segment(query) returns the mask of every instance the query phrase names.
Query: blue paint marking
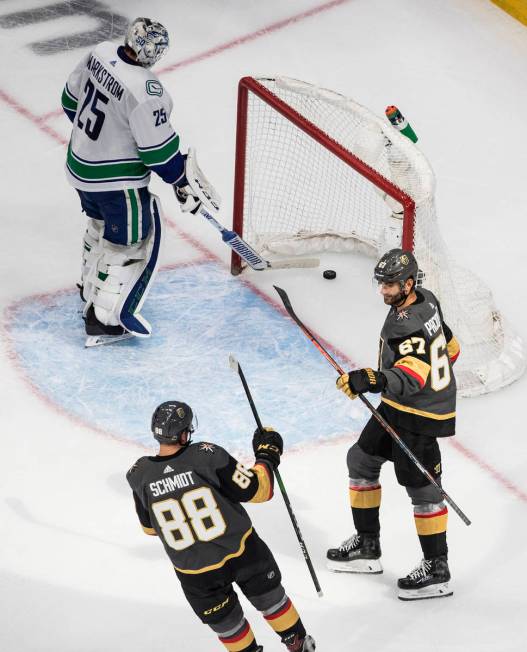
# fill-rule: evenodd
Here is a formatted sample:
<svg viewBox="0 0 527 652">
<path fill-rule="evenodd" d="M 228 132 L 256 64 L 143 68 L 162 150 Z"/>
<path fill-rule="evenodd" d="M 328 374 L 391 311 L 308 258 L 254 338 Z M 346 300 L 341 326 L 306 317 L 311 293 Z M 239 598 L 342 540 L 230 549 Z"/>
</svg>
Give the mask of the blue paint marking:
<svg viewBox="0 0 527 652">
<path fill-rule="evenodd" d="M 160 272 L 142 312 L 153 326 L 153 337 L 89 349 L 84 348 L 85 335 L 80 313 L 82 307 L 77 293 L 59 294 L 51 297 L 31 299 L 15 308 L 10 329 L 21 364 L 32 381 L 50 399 L 63 409 L 89 423 L 122 438 L 147 445 L 151 445 L 150 416 L 158 404 L 169 399 L 183 400 L 192 406 L 200 423 L 195 438 L 214 441 L 239 454 L 250 453 L 254 422 L 238 376 L 227 364 L 231 352 L 243 368 L 263 423 L 273 426 L 283 434 L 287 446 L 323 441 L 361 429 L 368 416 L 361 403 L 351 401 L 335 390 L 335 373 L 295 325 L 240 281 L 228 275 L 214 262 Z"/>
</svg>

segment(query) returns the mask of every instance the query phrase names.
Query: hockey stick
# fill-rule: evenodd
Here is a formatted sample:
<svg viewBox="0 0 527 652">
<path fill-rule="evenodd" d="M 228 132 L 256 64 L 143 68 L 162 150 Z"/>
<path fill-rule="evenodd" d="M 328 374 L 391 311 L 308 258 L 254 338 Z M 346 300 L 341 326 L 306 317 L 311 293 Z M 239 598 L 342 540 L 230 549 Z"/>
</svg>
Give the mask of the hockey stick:
<svg viewBox="0 0 527 652">
<path fill-rule="evenodd" d="M 276 467 L 274 472 L 296 535 L 302 552 L 310 573 L 316 590 L 319 597 L 324 596 L 317 577 L 308 551 L 300 530 L 280 474 Z M 262 433 L 264 430 L 242 369 L 235 357 L 231 354 L 229 357 L 229 364 L 232 369 L 238 373 L 243 386 L 257 426 Z"/>
<path fill-rule="evenodd" d="M 367 407 L 371 413 L 378 422 L 396 442 L 407 456 L 408 456 L 418 469 L 441 494 L 445 500 L 458 515 L 467 526 L 471 524 L 470 520 L 432 476 L 429 471 L 425 468 L 396 432 L 369 401 L 364 395 L 359 393 L 358 397 Z M 284 290 L 276 286 L 273 286 L 280 297 L 286 310 L 290 316 L 297 324 L 303 332 L 340 375 L 346 373 L 342 368 L 303 323 L 298 317 L 293 309 L 288 296 Z"/>
<path fill-rule="evenodd" d="M 320 260 L 315 258 L 293 259 L 287 259 L 271 262 L 264 259 L 244 240 L 233 231 L 228 230 L 219 223 L 206 208 L 202 205 L 198 212 L 214 226 L 222 234 L 222 240 L 238 254 L 252 269 L 260 271 L 270 269 L 301 268 L 307 268 L 318 267 Z"/>
</svg>

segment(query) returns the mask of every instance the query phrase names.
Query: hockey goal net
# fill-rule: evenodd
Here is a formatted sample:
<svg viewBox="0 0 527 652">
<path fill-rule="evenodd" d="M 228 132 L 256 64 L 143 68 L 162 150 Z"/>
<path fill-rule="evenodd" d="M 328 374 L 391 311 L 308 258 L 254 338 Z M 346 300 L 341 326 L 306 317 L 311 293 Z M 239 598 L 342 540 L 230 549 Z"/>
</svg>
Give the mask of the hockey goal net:
<svg viewBox="0 0 527 652">
<path fill-rule="evenodd" d="M 427 287 L 438 296 L 446 319 L 460 341 L 462 353 L 455 369 L 460 393 L 465 396 L 474 396 L 503 387 L 522 375 L 526 367 L 526 354 L 523 342 L 511 329 L 496 308 L 490 291 L 480 279 L 451 259 L 438 228 L 434 200 L 435 178 L 429 163 L 417 147 L 390 124 L 356 102 L 337 93 L 286 77 L 260 78 L 244 77 L 239 83 L 233 228 L 262 255 L 271 258 L 298 256 L 326 251 L 349 252 L 358 251 L 378 258 L 388 249 L 399 246 L 415 253 Z M 231 271 L 235 274 L 242 272 L 242 260 L 233 252 Z"/>
</svg>

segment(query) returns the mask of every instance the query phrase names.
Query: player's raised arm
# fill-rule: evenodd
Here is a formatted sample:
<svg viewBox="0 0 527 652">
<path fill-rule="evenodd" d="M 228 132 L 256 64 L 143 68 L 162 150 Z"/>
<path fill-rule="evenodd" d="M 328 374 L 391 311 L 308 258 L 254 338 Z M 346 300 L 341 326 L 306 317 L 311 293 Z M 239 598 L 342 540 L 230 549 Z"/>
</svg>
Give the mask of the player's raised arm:
<svg viewBox="0 0 527 652">
<path fill-rule="evenodd" d="M 253 438 L 253 448 L 255 455 L 255 464 L 249 469 L 228 454 L 228 463 L 222 468 L 218 470 L 221 491 L 231 499 L 241 502 L 264 502 L 273 498 L 274 480 L 273 469 L 278 467 L 283 449 L 282 436 L 271 428 L 266 428 L 263 433 L 256 429 Z"/>
</svg>

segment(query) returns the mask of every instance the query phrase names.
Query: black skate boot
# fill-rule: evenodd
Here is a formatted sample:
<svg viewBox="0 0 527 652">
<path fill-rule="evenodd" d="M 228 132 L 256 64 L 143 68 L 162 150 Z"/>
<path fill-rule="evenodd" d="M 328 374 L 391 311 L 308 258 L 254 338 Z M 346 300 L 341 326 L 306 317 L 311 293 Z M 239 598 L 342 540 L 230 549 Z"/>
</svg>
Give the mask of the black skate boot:
<svg viewBox="0 0 527 652">
<path fill-rule="evenodd" d="M 288 652 L 315 652 L 316 647 L 314 639 L 310 635 L 306 635 L 305 638 L 301 639 L 298 634 L 294 634 L 291 639 L 283 640 L 284 643 Z"/>
<path fill-rule="evenodd" d="M 327 550 L 327 567 L 331 570 L 339 572 L 347 572 L 379 574 L 383 572 L 382 566 L 380 561 L 381 551 L 379 536 L 370 534 L 364 534 L 356 533 L 350 538 L 346 540 L 337 548 Z"/>
<path fill-rule="evenodd" d="M 450 574 L 447 559 L 444 555 L 428 560 L 424 559 L 419 566 L 414 569 L 411 573 L 404 578 L 398 579 L 399 595 L 399 599 L 407 601 L 431 598 L 452 596 L 453 592 L 449 587 Z"/>
<path fill-rule="evenodd" d="M 106 344 L 119 341 L 133 337 L 133 334 L 128 332 L 121 325 L 105 325 L 98 320 L 95 314 L 94 306 L 92 304 L 83 318 L 85 322 L 85 329 L 88 336 L 84 346 L 88 347 L 97 346 L 102 344 Z"/>
</svg>

